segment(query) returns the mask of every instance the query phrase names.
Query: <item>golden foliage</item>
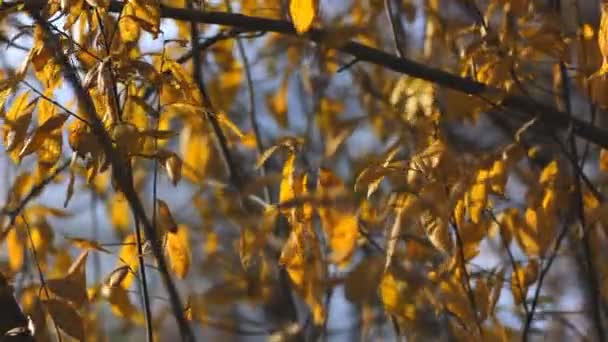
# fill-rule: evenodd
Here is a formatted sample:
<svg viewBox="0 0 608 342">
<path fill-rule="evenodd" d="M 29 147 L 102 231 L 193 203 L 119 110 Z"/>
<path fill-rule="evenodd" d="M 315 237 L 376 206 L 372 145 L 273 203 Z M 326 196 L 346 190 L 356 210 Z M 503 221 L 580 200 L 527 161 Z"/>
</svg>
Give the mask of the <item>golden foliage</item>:
<svg viewBox="0 0 608 342">
<path fill-rule="evenodd" d="M 183 279 L 189 271 L 191 259 L 190 245 L 188 227 L 184 225 L 178 225 L 174 231 L 169 230 L 166 236 L 167 241 L 166 244 L 166 252 L 172 268 L 178 278 Z"/>
<path fill-rule="evenodd" d="M 315 18 L 317 11 L 317 0 L 290 0 L 289 11 L 293 21 L 294 26 L 297 32 L 301 34 L 309 30 Z"/>
<path fill-rule="evenodd" d="M 514 340 L 536 333 L 572 339 L 593 337 L 560 314 L 569 282 L 557 292 L 552 271 L 558 265 L 565 275 L 582 258 L 593 277 L 578 279 L 576 285 L 598 288 L 600 298 L 608 298 L 608 272 L 601 262 L 606 256 L 608 206 L 605 202 L 608 166 L 608 135 L 603 111 L 608 107 L 608 5 L 602 3 L 600 20 L 566 2 L 550 7 L 542 1 L 510 0 L 450 3 L 439 1 L 348 1 L 321 9 L 319 0 L 261 1 L 58 0 L 39 4 L 0 1 L 0 47 L 7 57 L 0 70 L 0 132 L 6 159 L 2 174 L 5 203 L 0 204 L 0 303 L 15 291 L 21 308 L 36 324 L 35 340 L 46 341 L 54 337 L 96 341 L 112 338 L 110 326 L 127 339 L 140 336 L 147 322 L 160 337 L 168 316 L 183 316 L 206 329 L 222 330 L 228 339 L 247 331 L 271 340 L 296 339 L 329 335 L 323 328 L 334 329 L 336 299 L 343 294 L 361 315 L 356 328 L 362 340 L 375 339 L 389 316 L 401 340 Z M 154 285 L 159 274 L 164 286 L 178 280 L 178 295 Z M 549 324 L 536 324 L 541 311 L 560 317 Z M 244 302 L 252 309 L 246 315 L 233 315 Z M 511 324 L 511 317 L 535 324 L 521 327 Z M 139 296 L 145 272 L 148 295 Z M 116 267 L 104 274 L 109 259 Z M 141 310 L 151 303 L 151 317 Z M 23 14 L 32 19 L 21 26 Z M 582 242 L 588 253 L 577 252 Z M 422 37 L 413 27 L 425 28 Z"/>
</svg>

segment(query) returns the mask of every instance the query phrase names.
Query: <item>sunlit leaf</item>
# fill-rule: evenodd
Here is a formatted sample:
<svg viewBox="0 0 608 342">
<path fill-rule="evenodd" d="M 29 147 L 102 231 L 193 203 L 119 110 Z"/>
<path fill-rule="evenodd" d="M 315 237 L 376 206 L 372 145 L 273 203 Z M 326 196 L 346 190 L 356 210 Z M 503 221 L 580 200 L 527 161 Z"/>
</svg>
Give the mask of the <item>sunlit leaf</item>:
<svg viewBox="0 0 608 342">
<path fill-rule="evenodd" d="M 188 231 L 188 227 L 184 225 L 179 225 L 175 232 L 169 231 L 167 234 L 166 251 L 173 271 L 174 271 L 178 278 L 183 279 L 187 274 L 190 267 L 191 257 L 190 244 Z"/>
<path fill-rule="evenodd" d="M 293 21 L 295 29 L 299 33 L 303 33 L 309 30 L 315 18 L 317 10 L 317 0 L 291 0 L 290 2 L 289 11 Z"/>
<path fill-rule="evenodd" d="M 122 243 L 123 243 L 122 247 L 121 247 L 118 259 L 119 261 L 119 265 L 124 265 L 128 266 L 131 271 L 126 277 L 124 281 L 121 282 L 121 286 L 125 289 L 129 288 L 134 278 L 134 273 L 138 270 L 139 264 L 139 255 L 137 250 L 136 239 L 135 233 L 130 235 L 126 236 Z"/>
</svg>

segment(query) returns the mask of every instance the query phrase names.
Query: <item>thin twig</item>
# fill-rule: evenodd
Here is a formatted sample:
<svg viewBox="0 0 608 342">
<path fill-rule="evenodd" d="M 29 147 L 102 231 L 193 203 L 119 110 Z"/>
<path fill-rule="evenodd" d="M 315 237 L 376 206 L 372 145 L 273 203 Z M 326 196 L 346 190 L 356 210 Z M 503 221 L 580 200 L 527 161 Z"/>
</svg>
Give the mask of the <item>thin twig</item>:
<svg viewBox="0 0 608 342">
<path fill-rule="evenodd" d="M 392 8 L 392 0 L 385 0 L 384 3 L 387 17 L 390 23 L 392 36 L 395 49 L 399 57 L 404 58 L 407 56 L 405 50 L 403 49 L 402 42 L 404 38 L 404 31 L 399 17 L 394 12 Z"/>
<path fill-rule="evenodd" d="M 461 268 L 462 273 L 464 277 L 463 282 L 463 287 L 468 296 L 468 297 L 475 320 L 476 325 L 480 336 L 483 337 L 483 330 L 480 322 L 478 313 L 477 304 L 473 290 L 470 283 L 470 275 L 466 267 L 466 261 L 464 253 L 464 243 L 460 234 L 458 225 L 456 224 L 456 220 L 452 217 L 451 223 L 456 239 L 459 261 Z"/>
<path fill-rule="evenodd" d="M 25 224 L 26 230 L 27 235 L 32 254 L 33 261 L 36 266 L 39 279 L 41 286 L 40 291 L 44 291 L 46 297 L 50 299 L 50 294 L 47 287 L 43 272 L 39 263 L 37 253 L 34 242 L 32 237 L 31 232 L 30 226 L 26 219 L 24 215 L 20 214 L 21 218 Z M 62 342 L 62 336 L 60 332 L 57 324 L 55 321 L 54 317 L 51 316 L 57 337 L 59 342 Z"/>
<path fill-rule="evenodd" d="M 532 328 L 532 324 L 540 296 L 543 284 L 546 277 L 555 259 L 563 241 L 567 234 L 568 230 L 568 225 L 564 223 L 562 230 L 555 243 L 553 250 L 550 255 L 549 258 L 541 272 L 541 273 L 538 279 L 538 283 L 535 290 L 530 307 L 529 313 L 526 318 L 522 332 L 522 341 L 527 342 Z"/>
<path fill-rule="evenodd" d="M 600 286 L 597 277 L 590 240 L 590 232 L 587 228 L 584 210 L 582 187 L 580 177 L 576 177 L 574 184 L 575 190 L 574 196 L 575 208 L 575 214 L 583 232 L 583 248 L 587 265 L 587 271 L 586 269 L 588 291 L 591 298 L 592 318 L 593 323 L 596 330 L 597 336 L 600 341 L 605 341 L 605 333 L 602 321 L 602 316 L 600 304 Z M 563 97 L 566 107 L 567 113 L 572 115 L 571 110 L 572 105 L 571 100 L 568 75 L 566 70 L 565 63 L 561 61 L 560 68 L 562 83 Z M 572 167 L 575 173 L 580 169 L 575 135 L 570 130 L 568 138 L 570 146 L 570 152 L 572 156 Z"/>
<path fill-rule="evenodd" d="M 518 263 L 515 259 L 513 254 L 506 240 L 502 234 L 500 234 L 500 238 L 503 246 L 507 254 L 512 268 L 513 268 L 514 274 L 519 275 L 519 267 Z M 501 232 L 504 230 L 504 229 L 494 213 L 490 210 L 487 210 L 487 212 L 491 218 L 498 226 Z M 522 283 L 521 285 L 520 277 L 516 275 L 515 279 L 516 285 L 521 293 L 524 294 L 524 287 Z M 522 299 L 522 306 L 526 315 L 529 315 L 529 310 L 526 301 Z"/>
<path fill-rule="evenodd" d="M 248 91 L 249 105 L 249 112 L 248 110 L 250 124 L 251 124 L 256 142 L 257 154 L 258 159 L 264 151 L 264 147 L 261 140 L 261 135 L 258 123 L 256 112 L 255 91 L 253 83 L 250 65 L 242 40 L 237 35 L 236 40 L 239 53 L 243 62 L 243 66 L 245 73 Z M 271 199 L 269 187 L 266 185 L 263 190 L 264 192 L 264 198 L 266 202 L 271 202 Z M 263 178 L 267 172 L 265 165 L 263 163 L 260 169 L 260 174 Z M 229 12 L 232 13 L 232 7 L 229 0 L 225 0 L 225 3 Z"/>
<path fill-rule="evenodd" d="M 34 186 L 32 188 L 24 198 L 16 205 L 14 209 L 2 208 L 1 214 L 7 215 L 9 218 L 9 222 L 7 226 L 0 235 L 0 241 L 14 225 L 16 219 L 21 213 L 30 201 L 37 197 L 50 182 L 62 172 L 69 167 L 70 161 L 68 160 L 55 169 L 55 171 L 44 179 L 41 182 Z"/>
<path fill-rule="evenodd" d="M 133 181 L 128 172 L 128 161 L 120 155 L 113 145 L 112 141 L 101 120 L 97 113 L 91 96 L 83 87 L 77 75 L 75 70 L 62 50 L 57 37 L 53 33 L 40 13 L 34 9 L 30 13 L 35 22 L 42 28 L 47 43 L 66 80 L 74 90 L 78 99 L 82 104 L 84 111 L 90 119 L 92 132 L 97 138 L 108 160 L 112 166 L 112 173 L 118 187 L 123 193 L 128 202 L 131 209 L 140 220 L 148 240 L 154 240 L 154 230 L 150 221 L 146 216 L 144 208 L 134 187 Z M 162 280 L 167 290 L 171 305 L 172 312 L 178 324 L 182 339 L 189 342 L 195 340 L 193 332 L 185 316 L 179 295 L 169 272 L 168 267 L 161 248 L 156 244 L 152 244 L 152 251 L 156 259 Z"/>
</svg>

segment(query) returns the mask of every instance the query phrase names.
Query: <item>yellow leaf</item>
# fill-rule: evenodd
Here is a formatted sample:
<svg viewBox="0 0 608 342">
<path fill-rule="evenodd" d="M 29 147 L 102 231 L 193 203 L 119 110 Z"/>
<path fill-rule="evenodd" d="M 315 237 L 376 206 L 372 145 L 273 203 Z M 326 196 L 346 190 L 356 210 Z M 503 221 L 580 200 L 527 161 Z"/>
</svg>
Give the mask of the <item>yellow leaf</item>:
<svg viewBox="0 0 608 342">
<path fill-rule="evenodd" d="M 329 221 L 326 217 L 324 229 L 329 232 L 329 242 L 333 252 L 331 256 L 332 261 L 342 266 L 349 265 L 356 247 L 358 236 L 358 223 L 356 215 L 346 214 L 337 216 L 337 219 L 331 220 L 335 224 L 331 226 L 326 225 Z"/>
<path fill-rule="evenodd" d="M 601 70 L 605 72 L 608 65 L 608 4 L 604 3 L 601 6 L 601 16 L 599 28 L 598 33 L 598 43 L 599 47 L 603 60 Z"/>
<path fill-rule="evenodd" d="M 28 102 L 29 92 L 25 92 L 17 97 L 13 102 L 11 107 L 6 113 L 2 131 L 4 146 L 7 152 L 11 152 L 11 157 L 16 163 L 19 159 L 17 154 L 23 145 L 26 135 L 27 129 L 30 124 L 33 112 L 37 101 Z"/>
<path fill-rule="evenodd" d="M 125 265 L 129 267 L 130 271 L 120 285 L 125 289 L 129 288 L 134 278 L 134 274 L 137 270 L 139 266 L 139 256 L 137 251 L 136 238 L 135 234 L 130 234 L 123 240 L 123 244 L 120 250 L 119 257 L 119 265 Z"/>
<path fill-rule="evenodd" d="M 112 286 L 104 285 L 102 288 L 102 294 L 107 299 L 110 304 L 112 313 L 118 317 L 122 317 L 133 323 L 140 325 L 144 323 L 143 315 L 141 311 L 131 303 L 126 289 L 119 286 Z"/>
<path fill-rule="evenodd" d="M 347 266 L 350 262 L 355 251 L 358 237 L 358 222 L 357 217 L 353 211 L 349 208 L 319 207 L 319 215 L 323 229 L 326 235 L 332 251 L 331 260 L 341 266 Z M 321 168 L 319 173 L 317 189 L 320 195 L 325 197 L 329 197 L 337 192 L 344 190 L 344 186 L 340 178 L 331 171 L 327 169 Z"/>
<path fill-rule="evenodd" d="M 547 185 L 547 184 L 555 181 L 559 172 L 559 168 L 558 164 L 556 160 L 554 160 L 548 164 L 543 170 L 539 178 L 539 181 L 541 185 Z"/>
<path fill-rule="evenodd" d="M 490 183 L 492 191 L 498 194 L 504 194 L 506 182 L 507 182 L 507 177 L 506 162 L 500 158 L 499 160 L 495 160 L 489 172 Z"/>
<path fill-rule="evenodd" d="M 538 236 L 539 224 L 538 211 L 532 208 L 527 208 L 526 210 L 524 219 L 525 221 L 523 225 L 515 229 L 516 238 L 519 244 L 522 248 L 525 253 L 530 256 L 535 255 L 539 255 L 541 247 L 539 245 Z"/>
<path fill-rule="evenodd" d="M 435 248 L 445 253 L 451 253 L 453 246 L 453 241 L 449 231 L 449 227 L 446 220 L 427 211 L 420 214 L 420 220 L 429 240 Z"/>
<path fill-rule="evenodd" d="M 281 127 L 287 127 L 288 121 L 287 113 L 288 107 L 288 85 L 289 77 L 284 77 L 280 87 L 277 92 L 273 95 L 269 95 L 266 99 L 267 105 L 270 111 L 274 114 L 275 118 Z"/>
<path fill-rule="evenodd" d="M 600 153 L 599 162 L 599 167 L 601 171 L 608 172 L 608 150 L 602 148 Z"/>
<path fill-rule="evenodd" d="M 137 21 L 132 14 L 124 14 L 120 17 L 119 24 L 118 22 L 120 36 L 123 42 L 127 43 L 138 42 L 140 35 L 140 27 Z M 129 10 L 128 4 L 123 11 L 124 13 L 133 12 Z"/>
<path fill-rule="evenodd" d="M 289 11 L 293 21 L 294 26 L 296 30 L 299 34 L 303 33 L 309 30 L 315 18 L 317 11 L 317 0 L 291 0 L 290 3 Z"/>
<path fill-rule="evenodd" d="M 24 247 L 22 242 L 18 234 L 17 227 L 12 227 L 8 233 L 6 238 L 8 251 L 8 260 L 10 268 L 12 271 L 16 272 L 20 271 L 23 264 L 24 258 Z"/>
<path fill-rule="evenodd" d="M 544 194 L 541 205 L 545 212 L 549 214 L 552 214 L 556 208 L 555 209 L 556 203 L 556 193 L 555 189 L 551 188 L 546 188 Z"/>
<path fill-rule="evenodd" d="M 189 126 L 188 126 L 182 130 L 180 137 L 180 148 L 183 159 L 184 168 L 182 170 L 184 178 L 196 183 L 201 181 L 206 172 L 207 165 L 211 157 L 210 154 L 211 147 L 210 140 L 202 131 L 196 130 Z"/>
<path fill-rule="evenodd" d="M 324 297 L 325 291 L 325 269 L 321 259 L 321 254 L 318 240 L 312 228 L 308 225 L 304 225 L 296 222 L 293 227 L 287 242 L 284 246 L 279 260 L 280 264 L 285 265 L 289 276 L 294 285 L 296 291 L 304 300 L 311 309 L 314 321 L 316 325 L 322 324 L 325 319 Z"/>
<path fill-rule="evenodd" d="M 391 273 L 385 273 L 380 284 L 380 297 L 386 311 L 396 316 L 401 319 L 412 320 L 416 318 L 416 308 L 411 299 L 409 301 L 404 292 L 407 290 L 407 285 L 404 281 L 395 278 L 395 276 Z"/>
<path fill-rule="evenodd" d="M 481 215 L 487 204 L 488 192 L 488 186 L 486 182 L 487 171 L 482 169 L 479 173 L 477 182 L 472 186 L 469 196 L 469 213 L 472 223 L 479 223 L 481 219 Z"/>
<path fill-rule="evenodd" d="M 155 39 L 160 29 L 160 1 L 152 0 L 139 0 L 137 1 L 130 1 L 129 3 L 134 5 L 135 13 L 135 17 L 139 24 L 140 24 L 141 28 L 152 34 Z"/>
<path fill-rule="evenodd" d="M 55 131 L 61 128 L 69 116 L 65 114 L 59 114 L 48 119 L 41 125 L 28 137 L 19 153 L 19 158 L 22 158 L 34 152 L 40 148 L 43 144 L 51 135 Z"/>
<path fill-rule="evenodd" d="M 54 299 L 47 300 L 42 301 L 52 319 L 63 332 L 80 341 L 84 341 L 84 324 L 81 317 L 73 307 L 66 302 Z"/>
<path fill-rule="evenodd" d="M 287 159 L 284 164 L 282 171 L 282 178 L 280 188 L 279 203 L 284 203 L 295 198 L 294 186 L 295 186 L 294 182 L 295 164 L 296 156 L 294 152 L 290 152 Z"/>
<path fill-rule="evenodd" d="M 173 271 L 174 271 L 178 278 L 182 279 L 187 275 L 190 265 L 190 260 L 191 260 L 189 243 L 188 227 L 184 225 L 179 225 L 176 232 L 169 231 L 167 234 L 166 251 Z"/>
<path fill-rule="evenodd" d="M 535 282 L 538 275 L 538 262 L 534 259 L 530 259 L 526 267 L 522 267 L 522 265 L 518 264 L 517 270 L 513 270 L 511 277 L 511 288 L 513 296 L 515 303 L 519 305 L 525 299 L 529 286 Z"/>
<path fill-rule="evenodd" d="M 203 249 L 206 255 L 212 254 L 218 251 L 219 249 L 219 239 L 217 233 L 213 231 L 212 231 L 205 233 L 205 238 L 204 249 Z"/>
<path fill-rule="evenodd" d="M 113 226 L 116 230 L 125 232 L 129 230 L 130 218 L 130 212 L 129 205 L 123 194 L 117 192 L 110 198 L 108 202 L 108 209 L 110 212 L 110 219 Z"/>
<path fill-rule="evenodd" d="M 462 283 L 456 275 L 455 275 L 447 279 L 443 280 L 440 285 L 441 292 L 447 309 L 458 317 L 464 322 L 475 322 L 475 317 L 468 295 L 463 288 Z"/>
</svg>

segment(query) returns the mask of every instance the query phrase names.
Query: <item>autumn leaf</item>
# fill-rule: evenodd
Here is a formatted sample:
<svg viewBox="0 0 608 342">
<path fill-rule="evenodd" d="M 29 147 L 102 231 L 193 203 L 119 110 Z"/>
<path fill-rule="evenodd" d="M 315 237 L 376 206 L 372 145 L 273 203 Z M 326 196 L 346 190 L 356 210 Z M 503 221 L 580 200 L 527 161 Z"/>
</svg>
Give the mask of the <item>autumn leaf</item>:
<svg viewBox="0 0 608 342">
<path fill-rule="evenodd" d="M 118 259 L 119 261 L 119 265 L 124 265 L 128 266 L 131 272 L 126 276 L 125 280 L 121 282 L 121 286 L 125 289 L 129 288 L 134 278 L 134 273 L 138 270 L 139 264 L 139 256 L 137 251 L 136 238 L 135 234 L 131 234 L 126 236 L 122 243 L 123 244 L 120 250 Z"/>
<path fill-rule="evenodd" d="M 6 238 L 8 253 L 10 257 L 9 259 L 9 265 L 11 269 L 16 272 L 20 270 L 23 264 L 24 258 L 24 244 L 18 234 L 16 227 L 13 227 L 8 233 Z"/>
<path fill-rule="evenodd" d="M 70 267 L 66 276 L 62 278 L 48 279 L 46 282 L 47 287 L 56 294 L 64 299 L 71 301 L 75 306 L 80 307 L 87 302 L 86 279 L 85 267 L 88 254 L 88 251 L 85 250 Z"/>
<path fill-rule="evenodd" d="M 598 44 L 603 61 L 600 69 L 598 72 L 599 75 L 604 75 L 608 70 L 608 5 L 605 3 L 601 3 L 601 15 L 599 28 L 598 35 Z"/>
<path fill-rule="evenodd" d="M 303 33 L 309 30 L 316 16 L 317 10 L 317 0 L 291 0 L 290 2 L 289 11 L 293 21 L 294 26 L 296 30 L 299 34 Z"/>
<path fill-rule="evenodd" d="M 296 290 L 309 307 L 312 313 L 313 320 L 317 326 L 322 324 L 326 318 L 326 312 L 323 302 L 325 283 L 325 273 L 322 264 L 318 239 L 312 230 L 311 227 L 303 224 L 295 224 L 286 243 L 283 247 L 279 260 L 280 264 L 285 266 L 290 278 L 294 285 Z"/>
<path fill-rule="evenodd" d="M 284 203 L 295 198 L 294 184 L 295 170 L 295 165 L 296 155 L 293 153 L 289 153 L 288 157 L 284 164 L 282 171 L 282 178 L 280 186 L 279 201 L 280 203 Z"/>
<path fill-rule="evenodd" d="M 157 198 L 156 202 L 158 210 L 158 227 L 163 231 L 167 231 L 171 233 L 177 233 L 178 227 L 174 220 L 170 210 L 168 206 L 165 201 L 158 199 Z"/>
<path fill-rule="evenodd" d="M 191 257 L 190 245 L 188 227 L 184 225 L 178 225 L 175 232 L 169 231 L 166 236 L 167 240 L 166 245 L 166 251 L 173 271 L 174 271 L 178 278 L 182 279 L 186 277 L 190 267 Z"/>
<path fill-rule="evenodd" d="M 82 318 L 73 307 L 64 301 L 53 299 L 43 301 L 44 306 L 54 322 L 63 331 L 72 337 L 80 341 L 84 341 L 85 336 L 84 323 Z"/>
<path fill-rule="evenodd" d="M 55 116 L 50 118 L 41 125 L 28 137 L 19 153 L 19 158 L 22 158 L 34 152 L 40 148 L 47 138 L 49 138 L 52 132 L 58 129 L 60 129 L 64 122 L 67 120 L 68 116 L 67 114 L 59 114 Z"/>
<path fill-rule="evenodd" d="M 599 167 L 601 171 L 608 172 L 608 150 L 604 149 L 601 149 L 600 153 L 599 162 Z"/>
<path fill-rule="evenodd" d="M 375 257 L 367 258 L 356 266 L 347 276 L 345 280 L 345 295 L 348 300 L 355 303 L 371 303 L 376 297 L 376 290 L 382 278 L 383 272 L 382 266 L 385 261 L 380 257 Z"/>
</svg>

